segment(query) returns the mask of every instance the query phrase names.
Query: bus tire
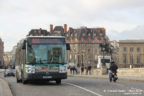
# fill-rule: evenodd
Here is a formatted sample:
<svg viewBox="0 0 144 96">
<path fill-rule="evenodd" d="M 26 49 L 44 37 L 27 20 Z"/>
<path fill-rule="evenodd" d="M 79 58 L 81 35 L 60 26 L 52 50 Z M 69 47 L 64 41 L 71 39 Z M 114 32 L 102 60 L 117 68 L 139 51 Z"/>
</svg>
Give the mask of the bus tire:
<svg viewBox="0 0 144 96">
<path fill-rule="evenodd" d="M 27 81 L 26 80 L 22 80 L 22 82 L 23 84 L 27 84 Z"/>
<path fill-rule="evenodd" d="M 22 73 L 22 83 L 25 84 L 27 83 L 27 80 L 24 80 L 24 77 Z"/>
<path fill-rule="evenodd" d="M 17 79 L 17 83 L 20 83 L 21 81 Z"/>
<path fill-rule="evenodd" d="M 57 79 L 59 80 L 56 80 L 56 84 L 59 85 L 61 84 L 61 79 Z"/>
</svg>

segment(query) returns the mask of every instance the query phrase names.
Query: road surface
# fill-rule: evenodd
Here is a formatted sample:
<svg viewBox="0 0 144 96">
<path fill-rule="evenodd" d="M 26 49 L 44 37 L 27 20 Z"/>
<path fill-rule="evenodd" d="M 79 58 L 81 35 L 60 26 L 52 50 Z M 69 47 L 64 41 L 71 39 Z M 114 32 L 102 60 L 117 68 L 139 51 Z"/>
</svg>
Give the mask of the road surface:
<svg viewBox="0 0 144 96">
<path fill-rule="evenodd" d="M 24 85 L 21 83 L 16 83 L 15 77 L 6 77 L 5 80 L 7 80 L 9 83 L 11 89 L 14 96 L 144 96 L 144 83 L 140 82 L 135 82 L 121 81 L 115 82 L 117 83 L 111 82 L 111 83 L 107 80 L 94 79 L 86 78 L 72 77 L 68 77 L 68 79 L 64 80 L 62 80 L 62 84 L 60 85 L 56 85 L 55 82 L 32 82 L 25 85 Z M 4 78 L 2 74 L 0 74 L 0 77 Z"/>
</svg>

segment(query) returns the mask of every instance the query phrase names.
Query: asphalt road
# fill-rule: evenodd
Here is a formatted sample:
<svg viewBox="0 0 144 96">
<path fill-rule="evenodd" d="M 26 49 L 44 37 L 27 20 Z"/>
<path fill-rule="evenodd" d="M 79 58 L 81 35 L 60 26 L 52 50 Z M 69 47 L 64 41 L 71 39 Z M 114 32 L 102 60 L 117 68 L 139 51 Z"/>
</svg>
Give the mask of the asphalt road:
<svg viewBox="0 0 144 96">
<path fill-rule="evenodd" d="M 62 84 L 60 85 L 56 85 L 55 82 L 32 82 L 25 85 L 24 85 L 21 83 L 16 83 L 15 77 L 7 77 L 5 78 L 9 83 L 10 87 L 14 96 L 144 96 L 144 83 L 137 82 L 119 81 L 115 83 L 111 83 L 107 80 L 94 79 L 74 77 L 68 77 L 68 79 L 64 80 L 62 80 Z M 0 75 L 3 79 L 4 77 L 3 78 L 1 73 Z"/>
</svg>

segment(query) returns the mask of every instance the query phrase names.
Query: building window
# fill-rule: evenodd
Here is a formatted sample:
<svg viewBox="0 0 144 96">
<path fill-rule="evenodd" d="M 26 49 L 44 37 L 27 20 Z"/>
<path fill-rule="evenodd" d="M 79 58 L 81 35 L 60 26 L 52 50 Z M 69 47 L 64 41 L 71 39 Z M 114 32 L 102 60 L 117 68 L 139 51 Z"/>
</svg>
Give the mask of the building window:
<svg viewBox="0 0 144 96">
<path fill-rule="evenodd" d="M 88 52 L 90 52 L 90 49 L 88 49 Z"/>
<path fill-rule="evenodd" d="M 140 56 L 137 56 L 137 64 L 140 64 Z"/>
<path fill-rule="evenodd" d="M 96 33 L 94 33 L 94 36 L 96 36 Z"/>
<path fill-rule="evenodd" d="M 140 52 L 140 48 L 137 48 L 137 52 Z"/>
<path fill-rule="evenodd" d="M 130 55 L 130 64 L 133 64 L 133 55 Z"/>
<path fill-rule="evenodd" d="M 133 48 L 131 46 L 130 51 L 131 52 L 133 52 Z"/>
<path fill-rule="evenodd" d="M 126 46 L 125 48 L 124 46 L 123 51 L 126 52 L 127 50 Z"/>
<path fill-rule="evenodd" d="M 126 55 L 125 53 L 123 56 L 123 63 L 126 64 L 127 60 Z"/>
<path fill-rule="evenodd" d="M 126 64 L 127 62 L 127 57 L 125 53 L 123 56 L 123 63 Z"/>
<path fill-rule="evenodd" d="M 95 53 L 97 53 L 97 49 L 95 49 Z"/>
</svg>

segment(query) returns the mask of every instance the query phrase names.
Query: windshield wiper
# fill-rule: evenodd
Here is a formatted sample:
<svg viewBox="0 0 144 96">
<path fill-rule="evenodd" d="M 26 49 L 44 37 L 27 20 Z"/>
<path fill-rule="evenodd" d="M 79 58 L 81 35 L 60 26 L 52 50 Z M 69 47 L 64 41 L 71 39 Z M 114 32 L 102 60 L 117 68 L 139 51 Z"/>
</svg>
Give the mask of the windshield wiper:
<svg viewBox="0 0 144 96">
<path fill-rule="evenodd" d="M 41 60 L 37 61 L 38 64 L 47 64 L 48 62 L 48 60 L 43 60 L 39 59 Z"/>
<path fill-rule="evenodd" d="M 67 64 L 64 62 L 48 62 L 48 64 Z"/>
</svg>

